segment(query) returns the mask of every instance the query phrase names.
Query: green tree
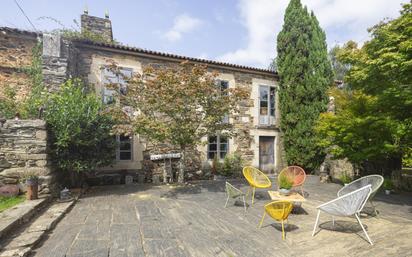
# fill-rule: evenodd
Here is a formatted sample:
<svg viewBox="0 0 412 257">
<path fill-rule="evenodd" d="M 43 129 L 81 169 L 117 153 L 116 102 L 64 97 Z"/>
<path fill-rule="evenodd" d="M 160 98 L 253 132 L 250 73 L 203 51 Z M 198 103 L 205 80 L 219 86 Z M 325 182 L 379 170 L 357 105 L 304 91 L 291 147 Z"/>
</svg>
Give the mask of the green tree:
<svg viewBox="0 0 412 257">
<path fill-rule="evenodd" d="M 288 164 L 295 164 L 304 167 L 306 170 L 311 171 L 317 168 L 323 160 L 324 155 L 322 149 L 315 142 L 314 130 L 313 127 L 318 118 L 320 113 L 326 110 L 328 99 L 327 94 L 327 90 L 332 81 L 332 73 L 330 63 L 327 56 L 327 48 L 325 40 L 325 34 L 320 27 L 318 21 L 313 13 L 309 14 L 306 8 L 302 6 L 300 0 L 291 0 L 286 10 L 283 27 L 277 38 L 277 65 L 280 78 L 280 90 L 279 90 L 281 118 L 281 129 L 283 133 L 283 140 Z"/>
<path fill-rule="evenodd" d="M 321 142 L 325 147 L 334 145 L 336 154 L 356 162 L 367 160 L 389 159 L 394 158 L 399 160 L 402 155 L 407 156 L 412 146 L 412 26 L 412 3 L 403 5 L 400 17 L 377 24 L 369 30 L 371 34 L 371 40 L 367 42 L 360 48 L 352 41 L 348 42 L 338 54 L 338 58 L 343 62 L 352 66 L 345 78 L 353 90 L 348 99 L 335 116 L 329 115 L 322 115 L 319 124 L 320 137 L 325 138 Z"/>
<path fill-rule="evenodd" d="M 234 114 L 238 109 L 239 101 L 247 97 L 246 91 L 239 88 L 230 88 L 224 89 L 216 85 L 216 73 L 210 73 L 206 66 L 183 62 L 178 67 L 160 68 L 146 67 L 142 74 L 137 74 L 129 80 L 126 94 L 118 94 L 120 105 L 114 107 L 120 122 L 124 125 L 115 126 L 116 133 L 135 133 L 140 134 L 155 142 L 166 143 L 179 149 L 182 155 L 178 181 L 183 182 L 184 178 L 186 150 L 194 147 L 201 142 L 201 138 L 219 132 L 228 135 L 232 134 L 232 124 L 222 121 L 226 115 Z M 137 111 L 132 115 L 124 115 L 123 110 L 124 105 L 128 106 Z M 111 68 L 116 73 L 121 75 L 116 66 Z"/>
<path fill-rule="evenodd" d="M 59 91 L 49 95 L 45 112 L 45 119 L 49 128 L 52 142 L 51 151 L 58 168 L 63 172 L 67 172 L 70 176 L 72 180 L 72 185 L 81 185 L 84 172 L 93 171 L 98 167 L 110 165 L 115 158 L 114 156 L 116 144 L 114 138 L 110 134 L 112 128 L 114 124 L 110 115 L 104 113 L 101 100 L 93 92 L 85 94 L 83 85 L 78 79 L 74 80 L 69 80 L 62 85 Z"/>
</svg>

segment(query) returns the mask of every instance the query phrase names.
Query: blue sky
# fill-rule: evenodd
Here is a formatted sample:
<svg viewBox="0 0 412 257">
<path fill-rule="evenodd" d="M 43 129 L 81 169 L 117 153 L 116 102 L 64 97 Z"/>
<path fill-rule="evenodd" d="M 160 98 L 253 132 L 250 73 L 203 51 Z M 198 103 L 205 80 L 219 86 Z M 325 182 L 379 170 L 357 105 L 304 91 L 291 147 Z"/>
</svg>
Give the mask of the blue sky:
<svg viewBox="0 0 412 257">
<path fill-rule="evenodd" d="M 52 30 L 62 26 L 44 17 L 51 17 L 58 20 L 66 27 L 75 26 L 73 19 L 80 20 L 80 15 L 87 5 L 90 15 L 103 17 L 107 10 L 112 21 L 114 37 L 123 44 L 154 50 L 257 67 L 267 68 L 271 58 L 275 57 L 276 35 L 281 30 L 284 12 L 289 0 L 138 0 L 134 1 L 120 0 L 113 1 L 105 0 L 73 0 L 69 1 L 57 0 L 17 0 L 38 30 Z M 328 45 L 341 44 L 351 39 L 361 43 L 368 39 L 367 28 L 387 17 L 393 18 L 398 16 L 402 4 L 408 0 L 302 0 L 303 4 L 314 11 L 326 33 Z M 14 2 L 14 0 L 2 0 L 2 7 L 0 11 L 0 26 L 15 27 L 23 29 L 33 30 Z"/>
</svg>

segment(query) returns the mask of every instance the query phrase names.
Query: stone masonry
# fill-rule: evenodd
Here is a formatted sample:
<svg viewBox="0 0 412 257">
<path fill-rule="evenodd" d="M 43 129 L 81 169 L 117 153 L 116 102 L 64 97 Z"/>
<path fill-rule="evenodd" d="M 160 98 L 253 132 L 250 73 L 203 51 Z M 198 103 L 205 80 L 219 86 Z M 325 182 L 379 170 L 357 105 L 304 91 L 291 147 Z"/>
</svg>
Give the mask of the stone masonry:
<svg viewBox="0 0 412 257">
<path fill-rule="evenodd" d="M 45 121 L 40 120 L 8 120 L 0 126 L 0 185 L 11 184 L 20 184 L 23 176 L 28 173 L 36 173 L 39 177 L 39 189 L 40 193 L 53 193 L 57 191 L 56 174 L 52 168 L 48 153 L 47 134 Z"/>
</svg>

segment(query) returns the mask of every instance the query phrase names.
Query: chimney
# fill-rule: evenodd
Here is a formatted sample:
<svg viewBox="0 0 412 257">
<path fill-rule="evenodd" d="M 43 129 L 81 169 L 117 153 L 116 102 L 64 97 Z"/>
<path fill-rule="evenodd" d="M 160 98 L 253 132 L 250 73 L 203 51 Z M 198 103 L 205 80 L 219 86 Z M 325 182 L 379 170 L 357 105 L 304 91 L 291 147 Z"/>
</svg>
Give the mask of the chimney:
<svg viewBox="0 0 412 257">
<path fill-rule="evenodd" d="M 110 44 L 113 40 L 112 27 L 108 12 L 105 13 L 105 18 L 102 18 L 88 15 L 88 11 L 89 10 L 85 9 L 84 14 L 81 15 L 81 32 L 83 33 L 87 31 L 97 35 L 101 35 L 104 39 L 106 41 Z"/>
</svg>

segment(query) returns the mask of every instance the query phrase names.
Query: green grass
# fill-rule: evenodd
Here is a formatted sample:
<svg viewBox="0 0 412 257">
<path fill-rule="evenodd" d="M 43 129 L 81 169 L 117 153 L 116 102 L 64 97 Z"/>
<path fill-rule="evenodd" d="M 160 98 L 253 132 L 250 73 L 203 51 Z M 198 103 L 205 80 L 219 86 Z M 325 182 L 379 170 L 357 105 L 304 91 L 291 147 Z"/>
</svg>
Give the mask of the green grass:
<svg viewBox="0 0 412 257">
<path fill-rule="evenodd" d="M 1 212 L 18 204 L 24 201 L 25 200 L 25 196 L 24 195 L 20 195 L 18 196 L 10 197 L 6 197 L 0 196 L 0 212 Z"/>
</svg>

